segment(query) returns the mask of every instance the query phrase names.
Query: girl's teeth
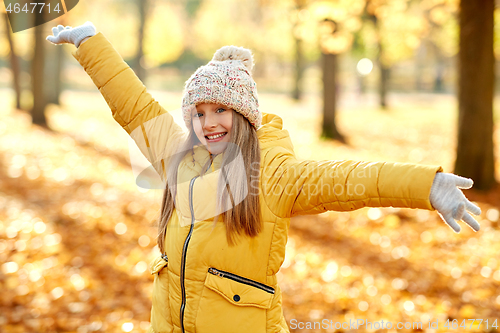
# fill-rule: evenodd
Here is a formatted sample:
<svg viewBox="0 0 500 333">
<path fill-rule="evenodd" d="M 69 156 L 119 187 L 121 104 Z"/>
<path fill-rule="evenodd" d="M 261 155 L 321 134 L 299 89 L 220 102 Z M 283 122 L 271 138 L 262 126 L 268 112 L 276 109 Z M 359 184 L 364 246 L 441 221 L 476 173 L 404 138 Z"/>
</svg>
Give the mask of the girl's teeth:
<svg viewBox="0 0 500 333">
<path fill-rule="evenodd" d="M 214 136 L 206 136 L 210 139 L 215 139 L 220 137 L 226 134 L 227 133 L 221 133 L 223 134 L 219 134 Z"/>
</svg>

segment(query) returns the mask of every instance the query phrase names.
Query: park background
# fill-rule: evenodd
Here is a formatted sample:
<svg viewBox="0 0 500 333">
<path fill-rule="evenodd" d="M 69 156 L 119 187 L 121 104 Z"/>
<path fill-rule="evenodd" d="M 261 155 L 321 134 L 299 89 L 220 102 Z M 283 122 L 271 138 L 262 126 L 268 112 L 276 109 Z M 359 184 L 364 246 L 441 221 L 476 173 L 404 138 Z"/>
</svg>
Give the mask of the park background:
<svg viewBox="0 0 500 333">
<path fill-rule="evenodd" d="M 4 14 L 0 26 L 0 332 L 144 332 L 148 329 L 152 284 L 148 264 L 158 253 L 155 241 L 161 191 L 137 188 L 131 164 L 142 162 L 130 158 L 128 136 L 112 118 L 110 110 L 88 76 L 71 55 L 75 46 L 55 46 L 44 40 L 56 24 L 76 26 L 90 20 L 106 36 L 143 81 L 150 92 L 181 124 L 180 109 L 183 84 L 198 66 L 206 64 L 218 48 L 229 44 L 252 49 L 261 111 L 281 115 L 300 159 L 386 161 L 442 165 L 445 171 L 473 178 L 477 185 L 465 194 L 482 208 L 478 234 L 461 222 L 462 232 L 456 235 L 433 211 L 370 207 L 352 212 L 329 212 L 319 215 L 292 218 L 285 261 L 278 275 L 283 294 L 284 314 L 293 332 L 333 332 L 333 329 L 294 329 L 290 321 L 311 322 L 326 319 L 341 322 L 358 319 L 391 322 L 422 322 L 427 333 L 427 322 L 439 320 L 439 331 L 496 332 L 500 313 L 499 213 L 500 193 L 494 178 L 500 179 L 498 156 L 499 139 L 496 74 L 500 55 L 499 12 L 493 0 L 334 0 L 330 1 L 286 0 L 182 0 L 176 1 L 84 0 L 64 16 L 31 29 L 13 33 Z M 467 328 L 444 327 L 446 319 L 459 325 L 469 319 L 483 319 L 483 323 L 467 321 Z M 364 328 L 352 331 L 396 332 Z M 459 154 L 463 161 L 461 170 L 456 161 Z M 419 329 L 397 330 L 410 333 Z"/>
</svg>

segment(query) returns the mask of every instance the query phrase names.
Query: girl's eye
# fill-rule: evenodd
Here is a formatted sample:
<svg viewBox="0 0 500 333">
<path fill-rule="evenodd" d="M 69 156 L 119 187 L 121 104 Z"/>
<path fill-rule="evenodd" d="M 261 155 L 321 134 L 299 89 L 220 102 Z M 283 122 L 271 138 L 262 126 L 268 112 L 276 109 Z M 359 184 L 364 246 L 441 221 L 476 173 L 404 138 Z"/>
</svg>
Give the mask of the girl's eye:
<svg viewBox="0 0 500 333">
<path fill-rule="evenodd" d="M 195 115 L 194 113 L 194 117 L 200 117 L 204 114 L 200 113 L 196 113 Z"/>
<path fill-rule="evenodd" d="M 218 107 L 217 112 L 221 110 L 223 110 L 220 112 L 224 112 L 226 110 L 223 108 L 219 108 Z"/>
</svg>

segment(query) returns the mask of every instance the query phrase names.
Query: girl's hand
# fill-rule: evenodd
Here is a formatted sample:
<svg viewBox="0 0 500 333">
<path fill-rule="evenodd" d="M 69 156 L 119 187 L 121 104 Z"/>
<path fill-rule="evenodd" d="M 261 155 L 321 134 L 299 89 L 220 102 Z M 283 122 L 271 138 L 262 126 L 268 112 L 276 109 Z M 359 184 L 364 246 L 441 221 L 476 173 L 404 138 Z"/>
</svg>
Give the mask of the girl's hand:
<svg viewBox="0 0 500 333">
<path fill-rule="evenodd" d="M 473 183 L 471 179 L 465 178 L 452 174 L 438 172 L 435 177 L 431 189 L 429 198 L 432 205 L 438 212 L 442 219 L 458 234 L 461 229 L 455 220 L 462 220 L 470 226 L 474 231 L 478 231 L 480 228 L 479 224 L 467 211 L 475 215 L 480 215 L 481 211 L 479 207 L 471 203 L 464 195 L 460 189 L 467 189 L 472 187 Z"/>
<path fill-rule="evenodd" d="M 91 22 L 87 21 L 86 23 L 80 26 L 73 28 L 69 26 L 65 27 L 59 24 L 57 27 L 52 28 L 53 36 L 49 35 L 46 39 L 55 44 L 69 43 L 79 47 L 83 40 L 96 34 L 96 30 L 94 26 Z"/>
</svg>

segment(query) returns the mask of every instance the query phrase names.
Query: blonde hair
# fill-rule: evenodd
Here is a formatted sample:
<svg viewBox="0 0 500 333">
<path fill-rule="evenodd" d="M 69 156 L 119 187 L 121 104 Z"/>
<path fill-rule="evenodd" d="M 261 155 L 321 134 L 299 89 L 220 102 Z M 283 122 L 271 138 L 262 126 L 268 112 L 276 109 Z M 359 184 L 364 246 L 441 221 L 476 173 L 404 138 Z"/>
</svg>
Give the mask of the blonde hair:
<svg viewBox="0 0 500 333">
<path fill-rule="evenodd" d="M 230 142 L 223 154 L 217 188 L 217 214 L 214 218 L 214 228 L 220 215 L 226 228 L 226 238 L 230 246 L 235 245 L 237 236 L 244 235 L 251 237 L 257 236 L 263 228 L 260 207 L 259 194 L 260 148 L 256 130 L 247 119 L 237 112 L 233 111 L 233 118 Z M 181 162 L 188 151 L 192 151 L 193 147 L 199 143 L 191 124 L 189 131 L 189 135 L 177 154 L 173 156 L 168 166 L 167 177 L 167 185 L 164 191 L 158 224 L 158 234 L 157 243 L 161 253 L 165 253 L 165 238 L 168 223 L 172 216 L 175 206 L 174 202 L 178 169 Z M 208 161 L 202 169 L 201 176 L 205 173 L 212 161 Z M 230 163 L 238 158 L 242 160 L 243 165 L 248 167 L 242 168 L 240 163 Z"/>
</svg>

